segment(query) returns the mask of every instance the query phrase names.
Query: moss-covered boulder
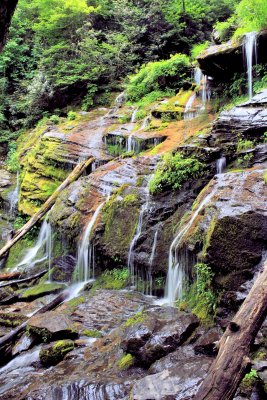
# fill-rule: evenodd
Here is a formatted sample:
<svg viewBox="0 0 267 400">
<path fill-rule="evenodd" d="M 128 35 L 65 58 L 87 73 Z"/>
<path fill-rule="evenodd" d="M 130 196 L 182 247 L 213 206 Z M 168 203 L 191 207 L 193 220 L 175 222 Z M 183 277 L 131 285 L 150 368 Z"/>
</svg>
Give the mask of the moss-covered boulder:
<svg viewBox="0 0 267 400">
<path fill-rule="evenodd" d="M 75 339 L 79 336 L 72 321 L 64 314 L 54 311 L 50 311 L 43 314 L 39 314 L 31 318 L 28 324 L 27 328 L 30 333 L 38 338 L 39 341 L 44 342 L 50 342 L 54 340 L 65 339 Z"/>
<path fill-rule="evenodd" d="M 54 294 L 58 293 L 67 287 L 66 286 L 65 284 L 61 284 L 54 282 L 50 282 L 52 283 L 41 283 L 37 285 L 31 287 L 25 290 L 21 291 L 20 299 L 23 301 L 30 301 L 36 299 L 36 298 L 45 296 L 49 294 Z"/>
<path fill-rule="evenodd" d="M 74 349 L 74 342 L 71 340 L 62 340 L 43 346 L 40 351 L 40 355 L 39 355 L 41 363 L 46 367 L 52 366 L 57 364 L 64 359 L 64 358 L 66 354 Z"/>
</svg>

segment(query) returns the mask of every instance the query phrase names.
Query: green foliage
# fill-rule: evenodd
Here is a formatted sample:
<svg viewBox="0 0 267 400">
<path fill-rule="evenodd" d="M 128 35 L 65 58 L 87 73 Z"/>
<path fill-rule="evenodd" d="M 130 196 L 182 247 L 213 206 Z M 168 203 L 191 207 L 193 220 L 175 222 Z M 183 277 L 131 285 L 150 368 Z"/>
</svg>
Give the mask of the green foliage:
<svg viewBox="0 0 267 400">
<path fill-rule="evenodd" d="M 69 111 L 67 116 L 68 120 L 73 121 L 71 120 L 75 120 L 77 116 L 76 112 L 72 111 Z"/>
<path fill-rule="evenodd" d="M 135 358 L 130 354 L 125 354 L 117 361 L 117 365 L 120 370 L 126 370 L 132 366 L 134 362 Z"/>
<path fill-rule="evenodd" d="M 253 141 L 241 139 L 239 139 L 237 143 L 237 153 L 239 153 L 246 150 L 253 149 L 254 145 Z"/>
<path fill-rule="evenodd" d="M 85 336 L 86 336 L 90 338 L 100 338 L 104 335 L 99 331 L 94 329 L 92 330 L 86 330 L 82 331 L 82 335 Z"/>
<path fill-rule="evenodd" d="M 234 16 L 229 17 L 226 21 L 218 22 L 215 25 L 215 30 L 218 34 L 219 37 L 221 41 L 225 41 L 229 40 L 232 36 L 236 28 L 236 17 Z"/>
<path fill-rule="evenodd" d="M 236 13 L 237 21 L 239 26 L 235 33 L 236 36 L 241 35 L 247 32 L 256 31 L 267 28 L 267 5 L 266 0 L 241 0 L 236 9 Z"/>
<path fill-rule="evenodd" d="M 254 385 L 259 378 L 258 374 L 256 370 L 252 368 L 250 372 L 246 374 L 242 381 L 241 385 L 243 385 L 247 387 L 250 387 Z"/>
<path fill-rule="evenodd" d="M 54 124 L 56 125 L 60 123 L 60 117 L 56 115 L 52 115 L 50 118 L 50 121 Z"/>
<path fill-rule="evenodd" d="M 200 177 L 204 169 L 204 165 L 195 158 L 191 157 L 186 159 L 181 153 L 176 153 L 175 155 L 169 154 L 165 154 L 162 161 L 157 165 L 156 171 L 153 177 L 149 183 L 149 189 L 150 193 L 155 194 L 159 193 L 167 189 L 176 190 L 181 188 L 181 187 L 187 180 Z"/>
<path fill-rule="evenodd" d="M 196 314 L 202 322 L 208 323 L 212 321 L 214 317 L 216 310 L 217 299 L 213 289 L 212 284 L 214 274 L 209 266 L 205 264 L 201 263 L 195 265 L 193 272 L 195 281 L 189 288 L 185 294 L 184 298 L 181 302 L 180 307 L 184 308 L 187 304 L 192 311 L 192 312 Z"/>
<path fill-rule="evenodd" d="M 145 320 L 145 314 L 141 311 L 139 312 L 138 312 L 133 316 L 128 319 L 124 324 L 124 328 L 125 326 L 126 328 L 132 326 L 136 324 L 143 323 Z"/>
<path fill-rule="evenodd" d="M 126 268 L 122 269 L 117 269 L 109 270 L 105 271 L 102 275 L 100 275 L 94 283 L 93 288 L 94 290 L 99 288 L 113 290 L 120 290 L 126 287 L 129 281 L 129 270 Z"/>
<path fill-rule="evenodd" d="M 9 171 L 14 173 L 18 171 L 20 167 L 18 154 L 17 151 L 17 146 L 15 142 L 11 142 L 8 146 L 8 152 L 6 164 Z"/>
<path fill-rule="evenodd" d="M 265 171 L 263 175 L 263 178 L 266 185 L 267 185 L 267 171 Z"/>
<path fill-rule="evenodd" d="M 191 50 L 191 55 L 192 59 L 196 59 L 198 55 L 208 48 L 209 44 L 209 41 L 206 41 L 206 42 L 194 45 Z"/>
<path fill-rule="evenodd" d="M 190 65 L 188 57 L 183 54 L 177 54 L 166 60 L 153 62 L 143 65 L 138 73 L 130 78 L 130 82 L 127 86 L 127 95 L 130 100 L 136 103 L 146 95 L 156 91 L 167 90 L 177 90 L 182 87 L 183 80 L 190 77 Z"/>
</svg>

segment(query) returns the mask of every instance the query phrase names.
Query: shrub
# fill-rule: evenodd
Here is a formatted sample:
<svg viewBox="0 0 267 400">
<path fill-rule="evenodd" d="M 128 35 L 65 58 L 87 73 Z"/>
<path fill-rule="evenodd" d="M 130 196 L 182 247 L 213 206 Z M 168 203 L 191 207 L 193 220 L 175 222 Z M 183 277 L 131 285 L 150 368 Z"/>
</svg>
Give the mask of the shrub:
<svg viewBox="0 0 267 400">
<path fill-rule="evenodd" d="M 237 148 L 237 153 L 247 150 L 252 149 L 254 146 L 253 141 L 248 140 L 244 140 L 240 139 L 239 141 L 238 139 Z"/>
<path fill-rule="evenodd" d="M 196 59 L 198 55 L 208 48 L 209 44 L 209 41 L 204 41 L 206 42 L 194 45 L 191 51 L 191 55 L 192 59 Z"/>
<path fill-rule="evenodd" d="M 236 36 L 241 35 L 247 32 L 258 31 L 262 29 L 267 28 L 267 4 L 266 0 L 242 0 L 239 4 L 236 9 L 236 14 L 239 26 L 235 33 Z"/>
<path fill-rule="evenodd" d="M 8 152 L 6 164 L 7 164 L 7 168 L 9 171 L 14 173 L 18 171 L 20 166 L 19 161 L 19 159 L 17 151 L 17 147 L 15 142 L 11 142 L 8 146 Z"/>
<path fill-rule="evenodd" d="M 186 159 L 181 153 L 176 153 L 175 155 L 167 154 L 164 156 L 162 161 L 158 165 L 155 173 L 149 184 L 149 189 L 150 193 L 154 194 L 159 193 L 166 189 L 170 189 L 175 190 L 180 189 L 184 182 L 191 178 L 195 178 L 200 177 L 204 169 L 204 165 L 195 158 L 191 157 Z"/>
<path fill-rule="evenodd" d="M 156 92 L 161 91 L 164 87 L 164 90 L 176 90 L 182 87 L 184 79 L 189 78 L 191 70 L 188 56 L 181 54 L 176 54 L 167 60 L 151 62 L 142 66 L 138 73 L 130 78 L 130 81 L 127 87 L 127 95 L 130 101 L 136 102 L 141 99 L 146 95 L 152 92 Z"/>
<path fill-rule="evenodd" d="M 59 124 L 60 120 L 60 117 L 56 115 L 52 115 L 50 118 L 50 121 L 54 124 L 56 125 Z"/>
<path fill-rule="evenodd" d="M 77 115 L 76 116 L 76 112 L 73 111 L 69 111 L 67 116 L 68 120 L 71 120 L 69 121 L 74 120 L 75 120 Z"/>
</svg>

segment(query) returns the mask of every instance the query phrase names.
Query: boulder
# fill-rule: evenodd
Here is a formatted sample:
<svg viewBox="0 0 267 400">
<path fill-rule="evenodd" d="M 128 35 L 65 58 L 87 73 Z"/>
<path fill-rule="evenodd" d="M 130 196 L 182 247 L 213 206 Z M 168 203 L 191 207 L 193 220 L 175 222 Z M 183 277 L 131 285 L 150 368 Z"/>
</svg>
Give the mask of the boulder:
<svg viewBox="0 0 267 400">
<path fill-rule="evenodd" d="M 74 349 L 74 342 L 71 340 L 61 340 L 56 342 L 43 346 L 40 351 L 40 360 L 42 364 L 43 365 L 47 367 L 52 366 L 57 364 L 64 359 L 64 358 L 66 354 Z"/>
<path fill-rule="evenodd" d="M 135 383 L 132 390 L 132 400 L 179 400 L 192 399 L 194 395 L 195 395 L 209 368 L 212 360 L 207 358 L 197 358 L 190 361 L 183 362 L 171 368 L 166 369 L 156 374 L 146 376 Z"/>
<path fill-rule="evenodd" d="M 72 321 L 65 315 L 55 311 L 50 311 L 43 314 L 39 314 L 33 317 L 29 320 L 28 327 L 29 332 L 35 336 L 41 341 L 45 342 L 49 342 L 53 340 L 62 339 L 75 339 L 79 336 L 74 326 Z"/>
<path fill-rule="evenodd" d="M 209 356 L 211 356 L 217 354 L 217 344 L 220 339 L 222 335 L 222 332 L 217 328 L 212 328 L 198 339 L 194 345 L 194 350 L 196 354 L 203 354 Z"/>
</svg>

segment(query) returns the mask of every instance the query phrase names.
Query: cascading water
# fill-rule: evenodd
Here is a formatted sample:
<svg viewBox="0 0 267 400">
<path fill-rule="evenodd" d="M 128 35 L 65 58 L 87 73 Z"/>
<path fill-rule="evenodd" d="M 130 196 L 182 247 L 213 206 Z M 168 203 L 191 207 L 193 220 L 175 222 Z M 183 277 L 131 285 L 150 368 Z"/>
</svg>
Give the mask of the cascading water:
<svg viewBox="0 0 267 400">
<path fill-rule="evenodd" d="M 157 246 L 158 234 L 158 229 L 157 229 L 154 235 L 153 243 L 150 257 L 149 262 L 149 268 L 147 272 L 147 278 L 148 286 L 146 292 L 146 294 L 152 296 L 153 283 L 152 274 L 152 269 L 156 251 Z"/>
<path fill-rule="evenodd" d="M 90 238 L 92 230 L 99 214 L 101 210 L 105 203 L 105 201 L 98 206 L 93 215 L 93 216 L 88 224 L 84 233 L 82 241 L 78 249 L 78 257 L 76 269 L 74 273 L 75 279 L 78 282 L 86 282 L 90 279 L 94 278 L 95 257 L 94 248 L 93 244 Z"/>
<path fill-rule="evenodd" d="M 149 116 L 147 116 L 144 120 L 142 124 L 140 129 L 145 129 L 147 126 L 148 128 L 148 126 L 150 122 L 151 117 Z"/>
<path fill-rule="evenodd" d="M 136 121 L 136 115 L 138 111 L 138 108 L 137 108 L 133 111 L 131 119 L 131 123 L 135 123 Z"/>
<path fill-rule="evenodd" d="M 192 94 L 186 104 L 184 112 L 184 119 L 187 120 L 193 119 L 195 116 L 195 111 L 192 110 L 193 106 L 193 104 L 196 98 L 196 93 Z"/>
<path fill-rule="evenodd" d="M 219 180 L 211 192 L 203 199 L 197 209 L 193 213 L 189 221 L 179 233 L 173 241 L 170 247 L 169 254 L 169 262 L 165 296 L 169 305 L 174 305 L 175 301 L 182 298 L 184 281 L 185 282 L 189 273 L 187 254 L 181 247 L 183 239 L 191 227 L 193 223 L 199 214 L 208 203 L 211 199 L 216 191 L 219 183 Z"/>
<path fill-rule="evenodd" d="M 149 207 L 149 195 L 148 186 L 146 189 L 146 199 L 145 203 L 141 206 L 136 232 L 132 240 L 129 248 L 127 265 L 131 278 L 132 287 L 133 285 L 134 287 L 137 283 L 137 274 L 135 268 L 135 253 L 134 251 L 138 240 L 141 235 L 142 231 L 143 222 L 143 218 Z"/>
<path fill-rule="evenodd" d="M 253 95 L 253 67 L 254 63 L 253 62 L 257 63 L 257 32 L 250 32 L 245 35 L 244 48 L 244 52 L 246 63 L 247 73 L 248 87 L 248 91 L 249 99 L 251 99 Z"/>
<path fill-rule="evenodd" d="M 217 174 L 221 174 L 225 171 L 227 164 L 227 162 L 226 157 L 222 156 L 221 158 L 217 160 L 216 165 L 216 172 Z"/>
<path fill-rule="evenodd" d="M 51 264 L 53 247 L 52 236 L 52 228 L 50 223 L 45 219 L 40 230 L 36 245 L 28 251 L 23 259 L 17 266 L 18 270 L 21 266 L 34 267 L 35 265 L 48 260 L 49 274 L 49 280 L 50 278 Z"/>
<path fill-rule="evenodd" d="M 9 211 L 11 215 L 11 216 L 15 216 L 16 211 L 18 202 L 19 190 L 19 172 L 17 172 L 16 185 L 15 190 L 11 192 L 9 197 L 10 207 Z"/>
<path fill-rule="evenodd" d="M 202 109 L 205 109 L 207 101 L 210 101 L 211 95 L 211 91 L 208 84 L 208 80 L 207 76 L 203 74 L 201 70 L 197 67 L 194 71 L 194 80 L 197 86 L 199 86 L 200 90 L 200 94 L 202 103 Z"/>
</svg>

